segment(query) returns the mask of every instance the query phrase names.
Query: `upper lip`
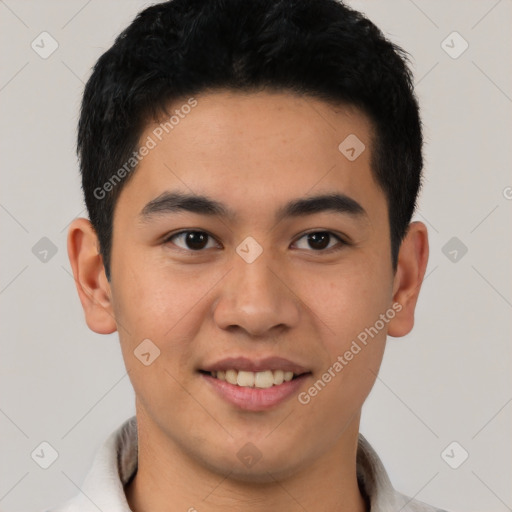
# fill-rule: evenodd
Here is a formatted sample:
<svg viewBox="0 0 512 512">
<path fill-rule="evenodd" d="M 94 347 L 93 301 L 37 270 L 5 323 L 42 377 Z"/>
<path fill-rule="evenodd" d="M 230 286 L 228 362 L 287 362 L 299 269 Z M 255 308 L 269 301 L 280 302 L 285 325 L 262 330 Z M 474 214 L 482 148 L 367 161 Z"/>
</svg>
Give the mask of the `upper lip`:
<svg viewBox="0 0 512 512">
<path fill-rule="evenodd" d="M 298 375 L 309 372 L 309 370 L 297 363 L 281 357 L 268 357 L 261 359 L 252 359 L 245 357 L 229 357 L 205 366 L 200 369 L 207 372 L 220 371 L 226 371 L 232 369 L 255 372 L 270 370 L 292 371 L 293 373 Z"/>
</svg>

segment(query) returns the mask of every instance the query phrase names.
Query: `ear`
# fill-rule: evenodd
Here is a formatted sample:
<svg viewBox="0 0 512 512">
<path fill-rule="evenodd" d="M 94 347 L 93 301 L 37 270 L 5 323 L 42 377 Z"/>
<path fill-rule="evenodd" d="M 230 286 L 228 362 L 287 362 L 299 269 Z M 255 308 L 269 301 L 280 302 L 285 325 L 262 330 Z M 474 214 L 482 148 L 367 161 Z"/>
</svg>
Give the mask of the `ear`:
<svg viewBox="0 0 512 512">
<path fill-rule="evenodd" d="M 393 302 L 397 304 L 396 308 L 397 314 L 389 323 L 388 334 L 394 337 L 404 336 L 412 330 L 414 323 L 414 314 L 417 301 L 427 266 L 429 250 L 427 228 L 422 222 L 414 222 L 409 225 L 407 233 L 403 240 L 399 251 L 398 262 L 393 285 Z"/>
<path fill-rule="evenodd" d="M 68 233 L 67 248 L 77 290 L 85 315 L 87 325 L 93 331 L 100 334 L 109 334 L 117 330 L 112 304 L 110 285 L 106 277 L 103 261 L 99 251 L 99 243 L 96 233 L 89 220 L 82 218 L 78 218 L 71 223 Z"/>
</svg>

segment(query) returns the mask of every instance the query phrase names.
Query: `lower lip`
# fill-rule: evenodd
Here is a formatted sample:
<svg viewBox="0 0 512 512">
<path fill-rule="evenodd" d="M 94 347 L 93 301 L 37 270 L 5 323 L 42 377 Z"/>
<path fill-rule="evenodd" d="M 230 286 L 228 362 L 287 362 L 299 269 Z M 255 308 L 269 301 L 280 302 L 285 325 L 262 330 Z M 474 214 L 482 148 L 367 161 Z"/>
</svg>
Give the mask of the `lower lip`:
<svg viewBox="0 0 512 512">
<path fill-rule="evenodd" d="M 267 388 L 254 388 L 237 386 L 213 377 L 210 375 L 202 373 L 201 375 L 223 399 L 241 409 L 249 411 L 263 411 L 274 407 L 283 402 L 291 396 L 297 394 L 304 381 L 310 374 L 304 374 L 290 381 Z"/>
</svg>

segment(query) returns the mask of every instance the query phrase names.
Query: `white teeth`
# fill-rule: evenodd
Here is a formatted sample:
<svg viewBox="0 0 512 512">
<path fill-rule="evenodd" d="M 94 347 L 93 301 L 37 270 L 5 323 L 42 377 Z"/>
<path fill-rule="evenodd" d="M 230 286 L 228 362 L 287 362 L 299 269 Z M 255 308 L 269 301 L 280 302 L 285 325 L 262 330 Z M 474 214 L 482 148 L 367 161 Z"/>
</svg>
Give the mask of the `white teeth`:
<svg viewBox="0 0 512 512">
<path fill-rule="evenodd" d="M 285 372 L 284 373 L 284 381 L 286 381 L 287 382 L 292 380 L 293 376 L 293 372 L 289 371 Z"/>
<path fill-rule="evenodd" d="M 211 372 L 212 376 L 220 380 L 227 381 L 228 383 L 242 387 L 254 387 L 263 389 L 282 384 L 284 382 L 288 382 L 292 380 L 294 375 L 292 371 L 274 370 L 275 371 L 269 370 L 259 372 L 239 371 L 232 369 L 225 371 L 215 371 Z"/>
<path fill-rule="evenodd" d="M 235 370 L 227 370 L 225 374 L 225 380 L 229 383 L 235 385 L 237 384 L 237 380 L 238 372 Z"/>
<path fill-rule="evenodd" d="M 274 377 L 272 371 L 268 370 L 267 371 L 259 372 L 255 373 L 254 383 L 255 387 L 262 388 L 268 388 L 274 386 Z"/>
<path fill-rule="evenodd" d="M 255 383 L 255 374 L 252 372 L 243 371 L 239 371 L 238 374 L 237 378 L 237 382 L 238 386 L 247 387 L 253 387 Z"/>
<path fill-rule="evenodd" d="M 275 385 L 279 385 L 283 383 L 284 381 L 284 372 L 281 370 L 277 370 L 273 372 L 274 378 L 274 383 Z"/>
</svg>

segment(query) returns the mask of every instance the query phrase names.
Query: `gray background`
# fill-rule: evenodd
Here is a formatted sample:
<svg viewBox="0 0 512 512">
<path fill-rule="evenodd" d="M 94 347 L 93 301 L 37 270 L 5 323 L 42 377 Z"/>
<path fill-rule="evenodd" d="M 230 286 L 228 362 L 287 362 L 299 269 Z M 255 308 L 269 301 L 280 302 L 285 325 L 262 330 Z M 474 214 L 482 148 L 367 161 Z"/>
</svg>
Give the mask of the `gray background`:
<svg viewBox="0 0 512 512">
<path fill-rule="evenodd" d="M 413 333 L 402 339 L 390 338 L 380 375 L 364 409 L 361 429 L 380 455 L 397 490 L 452 511 L 504 511 L 512 509 L 511 432 L 512 414 L 511 365 L 511 211 L 512 207 L 511 142 L 512 85 L 510 23 L 512 8 L 511 0 L 453 1 L 398 0 L 383 2 L 350 1 L 350 5 L 362 10 L 392 39 L 411 53 L 425 128 L 426 181 L 416 218 L 425 222 L 430 230 L 431 255 Z M 0 81 L 2 184 L 0 195 L 1 252 L 0 283 L 1 332 L 0 385 L 0 425 L 1 431 L 0 510 L 37 511 L 57 504 L 77 493 L 98 446 L 122 421 L 134 413 L 134 395 L 122 361 L 117 335 L 101 336 L 87 330 L 66 254 L 67 226 L 74 217 L 84 215 L 74 144 L 80 95 L 92 65 L 139 10 L 150 3 L 139 1 L 0 1 L 1 76 Z M 51 444 L 60 456 L 48 469 L 42 469 L 30 456 L 43 440 Z M 45 30 L 59 43 L 56 51 L 44 60 L 30 45 Z M 457 470 L 449 467 L 461 461 L 462 448 L 470 455 Z M 441 455 L 452 441 L 459 443 L 446 457 Z M 42 253 L 49 243 L 43 237 L 50 239 L 57 252 Z M 464 43 L 453 31 L 457 31 L 470 46 L 460 56 Z M 51 48 L 51 40 L 45 39 L 45 51 Z"/>
</svg>

